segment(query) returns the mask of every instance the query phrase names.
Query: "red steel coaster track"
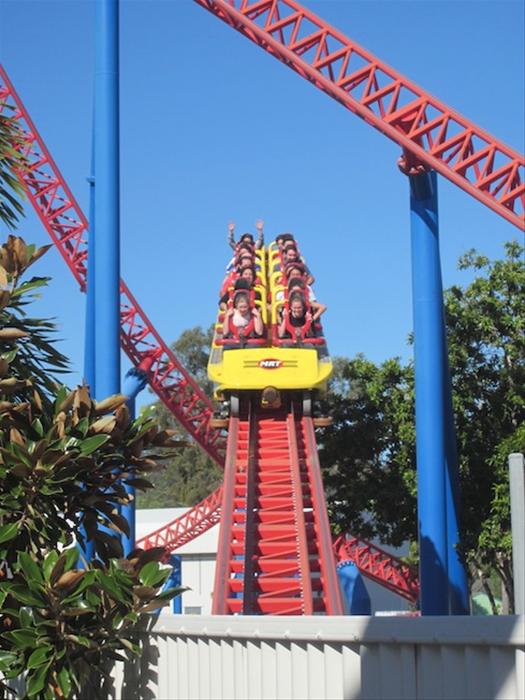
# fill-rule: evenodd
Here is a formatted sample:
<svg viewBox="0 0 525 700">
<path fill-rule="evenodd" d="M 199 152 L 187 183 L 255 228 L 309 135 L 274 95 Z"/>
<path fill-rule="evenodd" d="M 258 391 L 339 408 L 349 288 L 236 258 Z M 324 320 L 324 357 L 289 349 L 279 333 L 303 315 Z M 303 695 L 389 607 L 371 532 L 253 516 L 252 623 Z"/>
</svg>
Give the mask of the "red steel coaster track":
<svg viewBox="0 0 525 700">
<path fill-rule="evenodd" d="M 23 150 L 28 162 L 28 168 L 18 173 L 28 198 L 82 290 L 86 289 L 87 261 L 87 221 L 3 68 L 0 65 L 0 111 L 16 121 L 23 144 Z M 147 358 L 151 367 L 148 374 L 149 383 L 181 424 L 218 464 L 223 465 L 226 440 L 219 431 L 210 427 L 209 422 L 214 407 L 159 335 L 123 281 L 121 281 L 121 343 L 132 363 L 137 367 Z M 136 544 L 144 547 L 165 546 L 172 551 L 192 540 L 219 522 L 223 489 L 218 489 L 180 518 L 152 533 Z M 362 574 L 367 575 L 366 567 L 362 567 Z"/>
<path fill-rule="evenodd" d="M 513 224 L 523 229 L 525 218 L 525 161 L 521 156 L 428 94 L 297 3 L 292 0 L 194 0 L 236 29 L 400 145 L 403 150 L 402 165 L 405 170 L 423 167 L 433 168 Z M 0 67 L 0 107 L 17 120 L 29 165 L 28 169 L 19 173 L 28 197 L 82 289 L 86 285 L 87 222 L 4 72 Z M 216 462 L 224 464 L 225 437 L 210 425 L 213 406 L 159 336 L 123 282 L 121 286 L 122 346 L 136 367 L 146 360 L 152 365 L 148 378 L 152 387 L 178 420 Z M 148 542 L 161 537 L 161 532 L 174 539 L 167 545 L 178 546 L 212 526 L 219 512 L 216 491 L 186 515 L 179 528 L 168 526 L 147 538 Z M 365 575 L 376 576 L 384 583 L 393 570 L 402 571 L 403 564 L 369 544 L 357 541 L 352 555 Z M 348 553 L 349 539 L 337 551 Z"/>
<path fill-rule="evenodd" d="M 315 440 L 311 418 L 300 415 L 298 406 L 290 402 L 288 408 L 270 412 L 259 412 L 255 402 L 242 398 L 238 415 L 230 418 L 223 496 L 221 525 L 215 574 L 213 614 L 234 614 L 310 615 L 316 613 L 334 615 L 343 613 Z"/>
<path fill-rule="evenodd" d="M 238 31 L 401 146 L 404 153 L 401 165 L 406 170 L 423 166 L 433 169 L 521 229 L 525 227 L 525 158 L 499 141 L 410 81 L 294 0 L 193 0 Z"/>
<path fill-rule="evenodd" d="M 419 597 L 419 583 L 417 570 L 379 547 L 362 539 L 356 538 L 351 535 L 342 535 L 334 541 L 334 550 L 338 561 L 351 560 L 364 576 L 397 594 L 415 605 Z"/>
<path fill-rule="evenodd" d="M 419 597 L 419 584 L 417 570 L 374 544 L 349 534 L 337 537 L 333 544 L 334 555 L 338 561 L 352 560 L 362 575 L 383 586 L 416 605 Z M 188 543 L 220 522 L 221 518 L 221 507 L 224 489 L 220 487 L 209 496 L 179 517 L 137 541 L 137 546 L 146 549 L 157 547 L 164 547 L 171 552 Z"/>
<path fill-rule="evenodd" d="M 186 544 L 205 532 L 221 521 L 222 486 L 220 487 L 203 500 L 188 510 L 186 513 L 147 535 L 136 542 L 137 547 L 144 549 L 159 547 L 164 547 L 171 552 Z"/>
<path fill-rule="evenodd" d="M 29 200 L 78 283 L 82 291 L 86 289 L 88 244 L 87 239 L 88 224 L 86 219 L 2 67 L 0 65 L 0 111 L 16 121 L 22 143 L 22 150 L 29 166 L 17 173 Z M 121 308 L 121 345 L 132 363 L 137 367 L 146 359 L 151 366 L 147 376 L 149 384 L 181 424 L 202 448 L 220 465 L 224 463 L 225 438 L 222 432 L 211 427 L 210 422 L 213 412 L 213 405 L 160 336 L 123 281 L 120 284 Z"/>
</svg>

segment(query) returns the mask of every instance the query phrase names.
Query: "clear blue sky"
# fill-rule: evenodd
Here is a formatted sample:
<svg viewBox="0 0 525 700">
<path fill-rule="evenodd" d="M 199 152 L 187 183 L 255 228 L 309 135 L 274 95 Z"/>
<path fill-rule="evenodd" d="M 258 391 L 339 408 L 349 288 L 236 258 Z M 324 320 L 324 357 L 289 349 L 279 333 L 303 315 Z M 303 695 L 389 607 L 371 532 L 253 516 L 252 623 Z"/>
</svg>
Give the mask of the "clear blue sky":
<svg viewBox="0 0 525 700">
<path fill-rule="evenodd" d="M 395 165 L 400 149 L 301 78 L 189 0 L 124 0 L 121 4 L 121 137 L 122 275 L 167 343 L 175 339 L 183 329 L 198 324 L 206 326 L 214 319 L 217 294 L 227 256 L 226 227 L 229 219 L 235 220 L 239 231 L 253 229 L 256 218 L 264 218 L 267 239 L 284 230 L 294 231 L 316 279 L 316 296 L 330 307 L 324 323 L 332 354 L 352 356 L 360 351 L 376 362 L 398 354 L 407 360 L 411 351 L 405 340 L 412 326 L 409 233 L 408 184 Z M 397 1 L 305 0 L 309 8 L 403 74 L 513 148 L 524 151 L 524 7 L 521 0 Z M 81 206 L 87 211 L 94 53 L 94 1 L 0 0 L 0 58 Z M 493 257 L 501 255 L 503 242 L 520 235 L 517 229 L 447 182 L 440 178 L 441 241 L 444 285 L 469 282 L 467 274 L 456 271 L 456 258 L 472 246 Z M 38 272 L 55 277 L 38 310 L 58 318 L 63 350 L 72 358 L 73 382 L 81 377 L 84 301 L 59 255 L 53 251 L 40 263 Z M 49 239 L 30 210 L 20 232 L 27 240 L 41 244 Z"/>
</svg>

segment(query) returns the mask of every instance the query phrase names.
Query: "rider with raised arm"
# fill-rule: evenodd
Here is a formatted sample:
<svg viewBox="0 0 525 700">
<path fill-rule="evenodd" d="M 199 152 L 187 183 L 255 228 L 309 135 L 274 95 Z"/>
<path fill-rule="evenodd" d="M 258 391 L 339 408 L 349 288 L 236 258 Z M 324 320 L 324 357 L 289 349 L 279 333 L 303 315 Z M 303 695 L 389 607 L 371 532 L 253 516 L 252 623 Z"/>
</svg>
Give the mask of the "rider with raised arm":
<svg viewBox="0 0 525 700">
<path fill-rule="evenodd" d="M 234 236 L 235 229 L 235 225 L 233 221 L 230 221 L 228 225 L 228 243 L 233 250 L 236 250 L 237 245 L 244 242 L 248 242 L 255 246 L 255 250 L 260 250 L 264 244 L 264 238 L 263 229 L 264 223 L 260 218 L 256 223 L 257 233 L 258 231 L 256 243 L 254 243 L 253 235 L 249 233 L 244 233 L 236 244 Z"/>
</svg>

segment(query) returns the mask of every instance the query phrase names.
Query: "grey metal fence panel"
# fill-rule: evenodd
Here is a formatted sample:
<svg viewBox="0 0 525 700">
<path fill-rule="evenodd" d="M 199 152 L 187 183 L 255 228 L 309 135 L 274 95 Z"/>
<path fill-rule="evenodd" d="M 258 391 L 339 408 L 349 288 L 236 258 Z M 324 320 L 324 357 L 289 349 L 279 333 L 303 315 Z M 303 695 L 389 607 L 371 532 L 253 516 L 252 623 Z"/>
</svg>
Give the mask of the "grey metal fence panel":
<svg viewBox="0 0 525 700">
<path fill-rule="evenodd" d="M 163 616 L 145 638 L 146 652 L 141 660 L 125 668 L 120 663 L 115 670 L 115 700 L 362 700 L 521 700 L 525 697 L 524 674 L 524 616 L 484 618 L 420 618 L 314 617 L 294 618 Z"/>
</svg>

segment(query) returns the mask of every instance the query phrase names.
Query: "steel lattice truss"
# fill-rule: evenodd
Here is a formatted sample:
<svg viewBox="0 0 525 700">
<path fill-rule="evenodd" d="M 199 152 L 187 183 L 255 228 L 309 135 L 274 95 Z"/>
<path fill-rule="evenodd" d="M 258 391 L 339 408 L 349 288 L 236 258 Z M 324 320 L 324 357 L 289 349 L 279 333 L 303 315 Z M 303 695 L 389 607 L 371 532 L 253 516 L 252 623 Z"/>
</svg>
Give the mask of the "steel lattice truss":
<svg viewBox="0 0 525 700">
<path fill-rule="evenodd" d="M 17 122 L 22 143 L 22 150 L 27 160 L 27 167 L 17 173 L 31 203 L 82 290 L 86 290 L 87 268 L 87 240 L 88 224 L 86 219 L 3 69 L 0 66 L 0 111 Z M 223 465 L 226 440 L 222 433 L 209 425 L 213 410 L 211 402 L 162 339 L 123 281 L 120 284 L 121 326 L 121 344 L 132 363 L 137 367 L 147 359 L 150 368 L 147 374 L 150 385 L 180 423 L 206 452 L 219 464 Z"/>
<path fill-rule="evenodd" d="M 525 224 L 525 161 L 523 157 L 426 92 L 293 0 L 193 0 L 238 31 L 401 146 L 405 153 L 400 164 L 406 172 L 413 172 L 426 166 L 435 170 L 522 230 Z"/>
<path fill-rule="evenodd" d="M 334 541 L 334 550 L 339 561 L 349 560 L 353 562 L 363 575 L 413 603 L 417 602 L 419 595 L 419 580 L 416 570 L 401 560 L 368 541 L 357 538 L 351 535 L 342 535 Z"/>
<path fill-rule="evenodd" d="M 191 541 L 208 530 L 219 522 L 221 517 L 220 509 L 222 501 L 222 486 L 202 501 L 194 506 L 181 516 L 137 541 L 137 547 L 148 549 L 158 547 L 165 547 L 168 551 L 172 552 Z"/>
</svg>

